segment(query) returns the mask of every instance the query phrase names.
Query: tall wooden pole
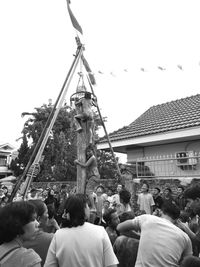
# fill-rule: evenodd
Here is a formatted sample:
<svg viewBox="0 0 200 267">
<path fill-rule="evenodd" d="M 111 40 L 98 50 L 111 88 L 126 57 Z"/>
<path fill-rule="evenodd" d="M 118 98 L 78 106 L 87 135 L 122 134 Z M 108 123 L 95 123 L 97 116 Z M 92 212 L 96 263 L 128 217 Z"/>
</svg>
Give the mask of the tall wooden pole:
<svg viewBox="0 0 200 267">
<path fill-rule="evenodd" d="M 88 144 L 87 143 L 87 135 L 88 135 L 87 131 L 86 122 L 82 122 L 82 132 L 78 133 L 77 134 L 77 159 L 81 162 L 86 162 L 86 148 Z M 82 168 L 81 166 L 77 165 L 77 193 L 80 193 L 85 194 L 86 180 L 87 176 L 86 172 L 86 168 Z"/>
</svg>

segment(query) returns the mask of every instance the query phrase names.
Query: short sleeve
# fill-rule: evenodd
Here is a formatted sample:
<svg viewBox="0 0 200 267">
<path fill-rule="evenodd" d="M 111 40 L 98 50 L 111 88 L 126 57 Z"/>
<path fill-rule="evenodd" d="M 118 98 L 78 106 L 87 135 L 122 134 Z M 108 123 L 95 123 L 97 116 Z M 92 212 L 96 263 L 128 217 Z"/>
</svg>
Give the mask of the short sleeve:
<svg viewBox="0 0 200 267">
<path fill-rule="evenodd" d="M 138 216 L 132 220 L 133 228 L 135 231 L 140 231 L 142 227 L 142 224 L 148 220 L 149 218 L 149 216 L 153 216 L 154 215 L 144 214 L 139 216 Z"/>
<path fill-rule="evenodd" d="M 107 233 L 104 228 L 102 228 L 103 234 L 103 246 L 104 260 L 104 264 L 103 266 L 107 267 L 113 265 L 117 265 L 119 263 L 115 254 L 113 250 L 113 248 Z"/>
<path fill-rule="evenodd" d="M 49 247 L 46 259 L 44 266 L 45 267 L 57 267 L 59 266 L 58 263 L 56 256 L 56 233 L 53 238 Z"/>
<path fill-rule="evenodd" d="M 31 267 L 40 267 L 41 265 L 41 259 L 39 255 L 32 249 L 27 249 L 26 252 L 24 252 L 22 257 L 24 266 Z"/>
<path fill-rule="evenodd" d="M 187 236 L 186 235 L 187 241 L 186 239 L 186 244 L 183 254 L 183 258 L 189 256 L 193 255 L 192 244 L 190 238 Z"/>
</svg>

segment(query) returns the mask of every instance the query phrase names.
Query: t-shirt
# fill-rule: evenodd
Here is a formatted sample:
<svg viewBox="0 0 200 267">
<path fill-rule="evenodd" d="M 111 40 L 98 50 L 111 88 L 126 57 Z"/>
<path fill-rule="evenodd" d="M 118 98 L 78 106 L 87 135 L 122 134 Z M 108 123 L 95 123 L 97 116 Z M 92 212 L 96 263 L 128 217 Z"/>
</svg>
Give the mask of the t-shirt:
<svg viewBox="0 0 200 267">
<path fill-rule="evenodd" d="M 151 206 L 154 206 L 155 204 L 153 198 L 153 196 L 149 193 L 142 193 L 138 195 L 138 197 L 137 204 L 138 204 L 141 211 L 143 210 L 147 213 L 145 214 L 151 214 Z"/>
<path fill-rule="evenodd" d="M 141 233 L 139 245 L 137 258 L 136 262 L 135 267 L 168 267 L 166 266 L 174 267 L 178 267 L 181 260 L 183 258 L 186 256 L 192 255 L 192 245 L 190 239 L 187 234 L 177 227 L 171 222 L 166 219 L 151 215 L 144 214 L 144 215 L 139 216 L 132 220 L 133 226 L 135 230 L 141 230 Z"/>
<path fill-rule="evenodd" d="M 3 267 L 40 267 L 41 265 L 41 259 L 37 253 L 32 249 L 27 249 L 21 246 L 19 241 L 16 242 L 17 239 L 7 243 L 5 243 L 0 246 L 0 258 L 13 248 L 18 247 L 18 248 L 12 251 L 0 261 L 0 266 Z"/>
<path fill-rule="evenodd" d="M 81 226 L 69 228 L 64 228 L 57 230 L 52 241 L 48 252 L 46 261 L 44 267 L 64 267 L 68 266 L 73 267 L 106 267 L 112 265 L 118 264 L 118 261 L 115 255 L 110 241 L 108 235 L 103 227 L 91 224 L 91 223 L 86 222 Z"/>
<path fill-rule="evenodd" d="M 113 246 L 114 251 L 119 261 L 119 267 L 131 267 L 135 266 L 135 264 L 137 256 L 139 241 L 140 240 L 122 235 L 118 237 L 117 238 Z"/>
<path fill-rule="evenodd" d="M 48 249 L 52 239 L 54 235 L 53 233 L 48 233 L 41 230 L 39 230 L 35 235 L 33 239 L 28 241 L 25 241 L 23 244 L 24 247 L 27 248 L 31 248 L 41 257 L 42 261 L 42 266 L 43 266 L 46 259 Z"/>
</svg>

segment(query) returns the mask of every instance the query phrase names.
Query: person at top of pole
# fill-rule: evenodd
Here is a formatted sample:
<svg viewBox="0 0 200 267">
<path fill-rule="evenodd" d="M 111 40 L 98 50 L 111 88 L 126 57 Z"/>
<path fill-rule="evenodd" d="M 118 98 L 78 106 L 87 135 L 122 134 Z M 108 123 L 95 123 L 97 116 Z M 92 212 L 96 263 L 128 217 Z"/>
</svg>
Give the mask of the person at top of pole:
<svg viewBox="0 0 200 267">
<path fill-rule="evenodd" d="M 92 109 L 92 106 L 96 106 L 94 99 L 92 99 L 92 95 L 91 93 L 86 91 L 84 94 L 84 97 L 79 99 L 75 104 L 77 108 L 78 112 L 78 114 L 74 116 L 75 120 L 76 127 L 76 131 L 80 133 L 83 129 L 82 126 L 82 122 L 87 122 L 87 126 L 89 131 L 89 144 L 92 144 L 93 139 L 94 127 L 94 113 Z"/>
</svg>

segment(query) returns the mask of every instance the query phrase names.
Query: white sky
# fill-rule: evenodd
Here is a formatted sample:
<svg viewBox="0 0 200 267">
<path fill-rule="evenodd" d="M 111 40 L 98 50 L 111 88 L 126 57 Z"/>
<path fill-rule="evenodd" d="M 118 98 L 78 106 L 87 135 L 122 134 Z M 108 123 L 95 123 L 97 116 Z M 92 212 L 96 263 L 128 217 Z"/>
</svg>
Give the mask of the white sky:
<svg viewBox="0 0 200 267">
<path fill-rule="evenodd" d="M 85 45 L 86 50 L 84 54 L 95 74 L 97 85 L 94 89 L 97 96 L 102 115 L 107 117 L 106 125 L 108 132 L 116 130 L 132 122 L 140 115 L 153 105 L 159 104 L 200 93 L 200 19 L 199 12 L 200 2 L 193 0 L 88 0 L 71 0 L 71 9 L 82 27 L 84 33 L 82 41 Z M 1 36 L 0 49 L 0 87 L 1 91 L 0 104 L 0 120 L 1 126 L 0 141 L 18 145 L 15 141 L 20 135 L 24 123 L 27 118 L 21 118 L 21 113 L 25 111 L 32 112 L 35 107 L 39 107 L 51 98 L 54 102 L 59 93 L 73 59 L 76 48 L 75 38 L 76 34 L 69 17 L 67 9 L 66 0 L 7 0 L 0 2 L 0 32 Z M 68 93 L 68 98 L 76 91 L 77 73 Z M 158 70 L 158 66 L 165 67 L 165 71 Z M 181 65 L 183 70 L 178 69 L 177 65 Z M 140 68 L 144 68 L 144 73 Z"/>
</svg>

